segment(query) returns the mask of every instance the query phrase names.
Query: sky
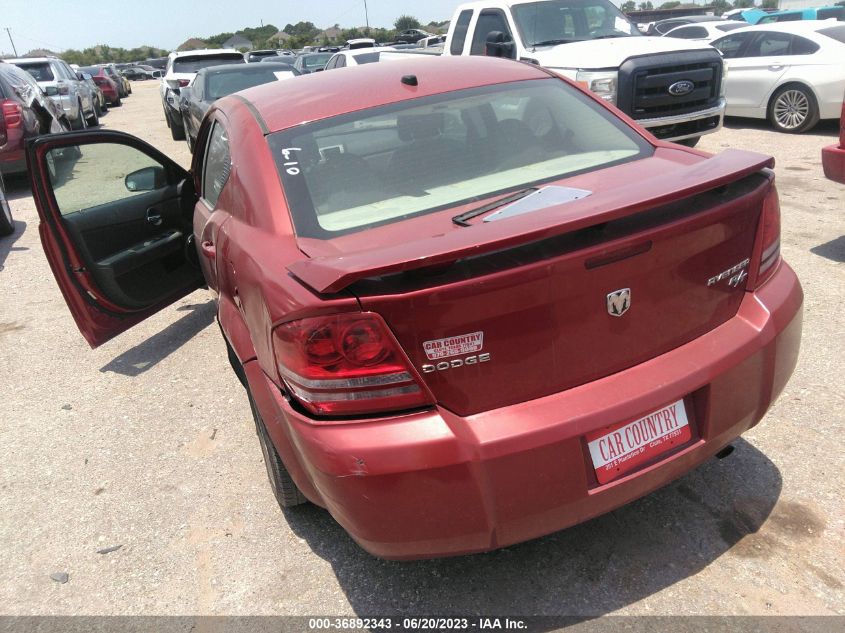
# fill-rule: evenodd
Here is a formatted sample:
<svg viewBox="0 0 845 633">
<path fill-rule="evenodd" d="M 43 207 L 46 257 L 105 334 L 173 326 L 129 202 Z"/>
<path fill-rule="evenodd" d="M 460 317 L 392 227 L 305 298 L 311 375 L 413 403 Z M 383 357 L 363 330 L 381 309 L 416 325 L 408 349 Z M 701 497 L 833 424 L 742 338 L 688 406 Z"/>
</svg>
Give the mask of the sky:
<svg viewBox="0 0 845 633">
<path fill-rule="evenodd" d="M 260 25 L 262 21 L 284 29 L 285 24 L 309 20 L 322 29 L 338 23 L 344 27 L 365 25 L 364 0 L 194 0 L 145 0 L 141 2 L 128 2 L 124 0 L 0 0 L 0 53 L 12 54 L 12 47 L 5 29 L 9 28 L 18 53 L 23 54 L 35 48 L 45 48 L 58 52 L 71 48 L 79 50 L 102 43 L 127 49 L 146 45 L 171 50 L 190 37 L 202 37 Z M 391 27 L 396 18 L 403 14 L 412 15 L 422 22 L 449 20 L 460 0 L 366 0 L 371 27 Z"/>
</svg>

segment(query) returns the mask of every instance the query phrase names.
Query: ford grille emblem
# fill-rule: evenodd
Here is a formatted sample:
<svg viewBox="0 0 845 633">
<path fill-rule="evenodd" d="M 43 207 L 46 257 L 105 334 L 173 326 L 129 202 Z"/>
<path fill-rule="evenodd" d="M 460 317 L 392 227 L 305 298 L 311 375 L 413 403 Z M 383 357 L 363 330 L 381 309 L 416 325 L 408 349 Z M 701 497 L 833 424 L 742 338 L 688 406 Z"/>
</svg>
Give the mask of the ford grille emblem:
<svg viewBox="0 0 845 633">
<path fill-rule="evenodd" d="M 669 85 L 668 90 L 669 94 L 676 96 L 683 96 L 692 92 L 695 88 L 694 82 L 687 80 L 681 80 Z"/>
<path fill-rule="evenodd" d="M 631 291 L 629 287 L 612 292 L 607 295 L 607 310 L 610 315 L 616 317 L 621 317 L 629 310 L 631 303 Z"/>
</svg>

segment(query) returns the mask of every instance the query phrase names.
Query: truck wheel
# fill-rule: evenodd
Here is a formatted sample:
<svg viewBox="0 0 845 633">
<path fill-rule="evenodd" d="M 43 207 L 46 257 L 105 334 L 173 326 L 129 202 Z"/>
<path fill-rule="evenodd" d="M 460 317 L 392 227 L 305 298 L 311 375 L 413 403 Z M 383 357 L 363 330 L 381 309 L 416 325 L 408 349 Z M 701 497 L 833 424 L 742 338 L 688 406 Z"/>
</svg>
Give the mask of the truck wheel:
<svg viewBox="0 0 845 633">
<path fill-rule="evenodd" d="M 787 133 L 800 133 L 810 130 L 819 122 L 819 109 L 815 98 L 811 90 L 802 85 L 792 84 L 781 87 L 771 98 L 768 109 L 768 118 L 773 127 L 779 131 Z"/>
<path fill-rule="evenodd" d="M 701 136 L 697 137 L 694 137 L 680 140 L 675 142 L 681 145 L 688 147 L 694 147 L 699 143 Z"/>
<path fill-rule="evenodd" d="M 250 405 L 256 426 L 258 436 L 272 490 L 281 508 L 287 508 L 307 503 L 307 499 L 298 488 L 283 464 L 271 440 L 250 393 L 247 391 Z"/>
</svg>

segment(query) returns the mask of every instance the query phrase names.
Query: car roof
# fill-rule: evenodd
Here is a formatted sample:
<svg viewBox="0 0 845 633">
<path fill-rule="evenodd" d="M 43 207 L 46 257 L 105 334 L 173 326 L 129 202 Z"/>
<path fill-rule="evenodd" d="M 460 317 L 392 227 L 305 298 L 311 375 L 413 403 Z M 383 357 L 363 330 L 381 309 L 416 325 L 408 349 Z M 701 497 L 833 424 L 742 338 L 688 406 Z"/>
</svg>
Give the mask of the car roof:
<svg viewBox="0 0 845 633">
<path fill-rule="evenodd" d="M 744 32 L 771 31 L 800 34 L 804 35 L 817 32 L 822 29 L 831 27 L 842 26 L 843 22 L 832 19 L 825 20 L 807 20 L 769 23 L 765 24 L 750 25 L 730 32 L 729 34 Z"/>
<path fill-rule="evenodd" d="M 251 109 L 259 118 L 266 132 L 276 132 L 302 123 L 340 115 L 355 111 L 451 91 L 515 81 L 548 78 L 551 74 L 531 64 L 483 56 L 438 57 L 428 55 L 417 59 L 406 59 L 385 63 L 375 63 L 337 69 L 324 73 L 314 73 L 302 76 L 293 81 L 267 84 L 242 91 L 238 94 L 252 104 Z M 224 110 L 238 102 L 226 97 L 217 102 L 217 107 Z M 409 85 L 401 81 L 405 75 L 416 75 L 418 86 Z"/>
<path fill-rule="evenodd" d="M 59 58 L 53 57 L 26 57 L 24 58 L 6 58 L 5 61 L 9 63 L 15 64 L 26 63 L 42 63 L 55 61 L 59 61 Z"/>
</svg>

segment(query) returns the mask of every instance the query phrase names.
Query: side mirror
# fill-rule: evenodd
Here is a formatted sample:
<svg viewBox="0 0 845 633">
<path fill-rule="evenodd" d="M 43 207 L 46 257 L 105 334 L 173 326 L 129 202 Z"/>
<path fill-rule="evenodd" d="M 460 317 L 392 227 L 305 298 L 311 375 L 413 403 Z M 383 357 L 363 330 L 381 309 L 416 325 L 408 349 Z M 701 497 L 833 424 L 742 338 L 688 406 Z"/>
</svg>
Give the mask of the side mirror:
<svg viewBox="0 0 845 633">
<path fill-rule="evenodd" d="M 152 191 L 165 187 L 167 182 L 165 169 L 161 166 L 155 165 L 138 170 L 127 175 L 124 180 L 127 191 L 136 192 Z"/>
<path fill-rule="evenodd" d="M 500 57 L 512 59 L 516 59 L 516 46 L 512 39 L 508 39 L 507 35 L 500 31 L 490 31 L 486 38 L 486 44 L 485 55 L 493 57 Z"/>
</svg>

